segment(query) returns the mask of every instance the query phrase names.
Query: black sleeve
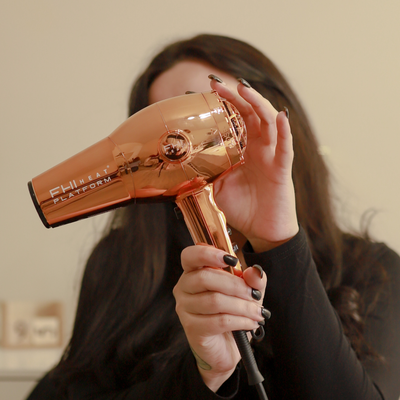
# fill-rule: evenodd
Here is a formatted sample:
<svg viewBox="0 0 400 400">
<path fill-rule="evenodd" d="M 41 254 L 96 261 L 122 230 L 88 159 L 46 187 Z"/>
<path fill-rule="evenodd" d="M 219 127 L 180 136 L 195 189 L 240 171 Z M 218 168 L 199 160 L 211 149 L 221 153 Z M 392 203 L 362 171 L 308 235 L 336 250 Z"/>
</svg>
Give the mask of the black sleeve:
<svg viewBox="0 0 400 400">
<path fill-rule="evenodd" d="M 82 399 L 92 400 L 94 397 L 97 400 L 133 400 L 152 399 L 156 400 L 160 399 L 171 400 L 169 399 L 184 400 L 190 399 L 199 400 L 228 400 L 233 399 L 237 391 L 239 376 L 239 372 L 237 369 L 225 385 L 217 394 L 212 391 L 205 385 L 197 368 L 195 360 L 191 352 L 188 352 L 181 362 L 177 364 L 170 370 L 155 374 L 148 380 L 140 384 L 135 385 L 126 390 L 116 393 L 99 393 L 96 389 L 91 391 L 90 387 L 85 387 L 85 395 Z M 69 398 L 73 399 L 82 397 L 75 397 L 75 391 L 72 389 Z M 82 391 L 78 386 L 78 393 Z"/>
<path fill-rule="evenodd" d="M 332 307 L 320 280 L 307 243 L 305 233 L 301 230 L 292 240 L 277 248 L 265 253 L 255 254 L 248 245 L 244 250 L 247 265 L 260 264 L 267 273 L 268 281 L 264 304 L 273 314 L 266 326 L 267 334 L 271 338 L 273 363 L 260 364 L 260 369 L 267 365 L 270 370 L 265 374 L 266 386 L 270 386 L 269 400 L 336 400 L 341 399 L 348 400 L 398 400 L 400 393 L 400 260 L 395 253 L 388 251 L 381 261 L 390 266 L 390 295 L 381 301 L 376 311 L 367 321 L 367 335 L 374 348 L 387 359 L 385 364 L 364 368 L 357 358 L 342 330 L 338 316 Z M 257 398 L 253 390 L 253 397 L 248 397 L 252 390 L 246 385 L 244 373 L 237 370 L 216 394 L 205 385 L 197 369 L 193 355 L 189 352 L 181 361 L 171 363 L 171 368 L 163 373 L 156 373 L 148 380 L 125 390 L 105 393 L 99 386 L 86 381 L 77 382 L 69 388 L 68 399 L 126 400 L 147 399 L 193 399 L 212 400 Z M 45 377 L 27 400 L 60 400 L 49 378 Z"/>
<path fill-rule="evenodd" d="M 268 252 L 258 254 L 253 253 L 250 244 L 245 244 L 244 253 L 247 265 L 261 264 L 267 274 L 268 280 L 264 306 L 270 310 L 272 315 L 267 325 L 271 339 L 274 371 L 270 371 L 273 398 L 281 399 L 328 400 L 346 399 L 357 400 L 382 400 L 381 390 L 385 395 L 385 400 L 398 400 L 400 394 L 399 347 L 400 330 L 399 323 L 399 294 L 390 309 L 384 304 L 379 312 L 382 319 L 376 324 L 372 320 L 367 322 L 371 330 L 371 344 L 384 354 L 390 355 L 389 373 L 383 366 L 376 370 L 367 371 L 359 361 L 343 331 L 339 318 L 331 305 L 319 276 L 308 245 L 304 231 L 300 229 L 299 233 L 287 243 Z M 396 288 L 397 293 L 400 292 L 399 279 Z M 393 322 L 388 324 L 388 314 Z M 394 348 L 386 348 L 388 342 Z M 400 266 L 398 259 L 396 267 Z"/>
<path fill-rule="evenodd" d="M 85 379 L 71 384 L 68 390 L 66 398 L 61 396 L 48 374 L 40 381 L 27 400 L 65 400 L 69 399 L 78 400 L 141 400 L 145 399 L 152 400 L 185 400 L 189 399 L 200 400 L 229 400 L 234 398 L 238 390 L 240 374 L 238 367 L 234 372 L 232 376 L 224 383 L 217 393 L 212 392 L 204 383 L 197 369 L 196 363 L 192 353 L 188 352 L 180 363 L 172 363 L 175 367 L 161 373 L 156 373 L 148 380 L 142 383 L 137 384 L 125 390 L 108 392 L 101 388 L 96 384 Z"/>
<path fill-rule="evenodd" d="M 57 390 L 55 386 L 47 373 L 37 384 L 29 395 L 26 400 L 61 400 L 61 396 L 58 395 Z"/>
</svg>

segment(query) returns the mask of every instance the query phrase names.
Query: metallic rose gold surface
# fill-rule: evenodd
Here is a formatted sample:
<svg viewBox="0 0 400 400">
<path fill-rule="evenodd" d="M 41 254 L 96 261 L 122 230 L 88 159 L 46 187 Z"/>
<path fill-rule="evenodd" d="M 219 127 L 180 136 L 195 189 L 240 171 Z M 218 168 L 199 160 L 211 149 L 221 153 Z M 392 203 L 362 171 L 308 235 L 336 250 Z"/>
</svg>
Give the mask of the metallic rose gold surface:
<svg viewBox="0 0 400 400">
<path fill-rule="evenodd" d="M 114 154 L 119 153 L 115 145 L 108 137 L 42 174 L 32 180 L 32 185 L 41 210 L 50 226 L 56 226 L 96 212 L 103 208 L 118 204 L 122 201 L 130 199 L 129 190 L 133 190 L 132 181 L 125 176 L 123 166 L 116 164 L 122 161 Z"/>
<path fill-rule="evenodd" d="M 182 211 L 189 230 L 195 243 L 209 243 L 235 256 L 226 227 L 225 217 L 215 204 L 212 183 L 220 176 L 243 162 L 243 152 L 246 146 L 246 130 L 242 118 L 232 105 L 219 97 L 215 91 L 175 97 L 152 105 L 133 115 L 106 138 L 33 179 L 28 185 L 37 210 L 46 227 L 54 227 L 136 201 L 142 202 L 175 200 Z M 225 268 L 233 274 L 234 267 Z M 242 269 L 239 262 L 235 269 Z"/>
<path fill-rule="evenodd" d="M 47 227 L 54 227 L 114 208 L 124 205 L 132 201 L 143 202 L 175 200 L 179 196 L 204 187 L 243 161 L 243 152 L 246 146 L 246 132 L 244 123 L 240 115 L 230 103 L 220 98 L 216 92 L 205 92 L 175 97 L 149 106 L 130 117 L 109 136 L 78 154 L 38 176 L 29 183 L 31 194 L 42 220 Z"/>
<path fill-rule="evenodd" d="M 211 183 L 199 190 L 184 194 L 180 196 L 175 200 L 181 210 L 187 226 L 193 240 L 195 244 L 202 243 L 207 243 L 225 251 L 236 257 L 227 229 L 225 217 L 223 213 L 216 205 L 213 194 L 213 184 Z M 235 267 L 224 268 L 233 274 L 233 269 L 241 270 L 241 266 L 239 261 Z"/>
</svg>

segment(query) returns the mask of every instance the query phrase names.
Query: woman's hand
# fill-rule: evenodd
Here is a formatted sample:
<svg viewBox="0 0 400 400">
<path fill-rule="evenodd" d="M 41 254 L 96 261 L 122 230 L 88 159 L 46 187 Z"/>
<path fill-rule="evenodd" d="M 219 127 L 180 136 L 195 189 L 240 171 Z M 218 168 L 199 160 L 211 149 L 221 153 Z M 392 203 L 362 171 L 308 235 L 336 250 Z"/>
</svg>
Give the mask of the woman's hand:
<svg viewBox="0 0 400 400">
<path fill-rule="evenodd" d="M 240 355 L 231 332 L 235 330 L 256 330 L 259 326 L 258 321 L 263 321 L 262 310 L 262 299 L 264 295 L 266 284 L 266 277 L 264 273 L 261 278 L 259 269 L 249 268 L 245 270 L 242 277 L 230 274 L 222 269 L 228 267 L 224 260 L 225 252 L 208 245 L 197 245 L 188 247 L 183 250 L 181 258 L 184 271 L 173 292 L 176 300 L 176 310 L 194 355 L 196 359 L 199 371 L 206 385 L 215 392 L 231 375 L 240 359 Z"/>
<path fill-rule="evenodd" d="M 214 184 L 214 191 L 216 202 L 224 213 L 229 224 L 244 235 L 250 242 L 256 252 L 268 250 L 288 240 L 298 232 L 298 226 L 296 213 L 294 188 L 292 180 L 293 146 L 289 123 L 285 112 L 277 112 L 273 107 L 270 102 L 253 89 L 239 83 L 237 90 L 232 90 L 227 86 L 212 79 L 211 87 L 223 97 L 236 106 L 243 118 L 247 127 L 248 141 L 244 157 L 245 164 L 235 169 Z"/>
</svg>

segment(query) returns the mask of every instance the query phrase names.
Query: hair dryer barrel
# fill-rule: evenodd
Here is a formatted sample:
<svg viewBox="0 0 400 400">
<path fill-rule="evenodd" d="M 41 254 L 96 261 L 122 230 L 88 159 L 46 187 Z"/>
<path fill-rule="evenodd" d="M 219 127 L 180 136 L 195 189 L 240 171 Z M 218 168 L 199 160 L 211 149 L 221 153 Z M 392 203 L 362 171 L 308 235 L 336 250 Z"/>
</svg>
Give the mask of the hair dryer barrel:
<svg viewBox="0 0 400 400">
<path fill-rule="evenodd" d="M 46 227 L 53 227 L 67 223 L 99 213 L 120 205 L 131 200 L 132 182 L 124 177 L 119 168 L 113 155 L 116 150 L 115 144 L 108 137 L 95 144 L 38 176 L 28 183 L 29 190 L 39 216 Z"/>
<path fill-rule="evenodd" d="M 45 227 L 54 227 L 125 205 L 131 201 L 146 202 L 154 202 L 174 200 L 181 195 L 200 188 L 213 181 L 234 166 L 243 162 L 243 152 L 246 146 L 246 133 L 243 121 L 236 109 L 215 92 L 206 92 L 175 97 L 149 106 L 130 117 L 109 136 L 33 179 L 28 184 L 33 201 Z"/>
</svg>

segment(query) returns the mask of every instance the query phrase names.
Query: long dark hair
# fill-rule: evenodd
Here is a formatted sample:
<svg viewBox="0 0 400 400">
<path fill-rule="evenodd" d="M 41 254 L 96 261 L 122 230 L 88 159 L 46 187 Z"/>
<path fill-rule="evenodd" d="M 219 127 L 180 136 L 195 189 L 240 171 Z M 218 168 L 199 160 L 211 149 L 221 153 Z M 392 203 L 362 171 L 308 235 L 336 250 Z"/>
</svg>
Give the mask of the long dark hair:
<svg viewBox="0 0 400 400">
<path fill-rule="evenodd" d="M 172 289 L 181 274 L 179 257 L 181 250 L 192 242 L 183 222 L 176 219 L 172 204 L 153 205 L 132 205 L 116 212 L 104 237 L 96 247 L 88 261 L 83 279 L 72 338 L 63 359 L 54 372 L 54 376 L 62 377 L 64 384 L 85 373 L 108 388 L 130 384 L 144 376 L 143 372 L 150 372 L 155 364 L 159 368 L 188 348 L 185 338 L 175 313 Z M 243 77 L 279 110 L 288 107 L 290 114 L 290 122 L 293 134 L 295 156 L 293 170 L 298 219 L 307 234 L 312 253 L 324 286 L 343 323 L 344 329 L 358 355 L 362 359 L 374 353 L 364 339 L 363 328 L 367 310 L 362 302 L 371 281 L 383 284 L 385 276 L 379 268 L 372 268 L 373 255 L 369 252 L 371 247 L 367 237 L 345 234 L 339 228 L 334 215 L 328 170 L 318 150 L 318 144 L 307 117 L 297 97 L 283 76 L 271 61 L 255 48 L 239 40 L 217 35 L 200 35 L 190 39 L 177 42 L 167 47 L 157 55 L 133 86 L 129 103 L 129 116 L 149 105 L 149 88 L 156 77 L 180 61 L 190 59 L 205 62 L 235 77 Z"/>
</svg>

